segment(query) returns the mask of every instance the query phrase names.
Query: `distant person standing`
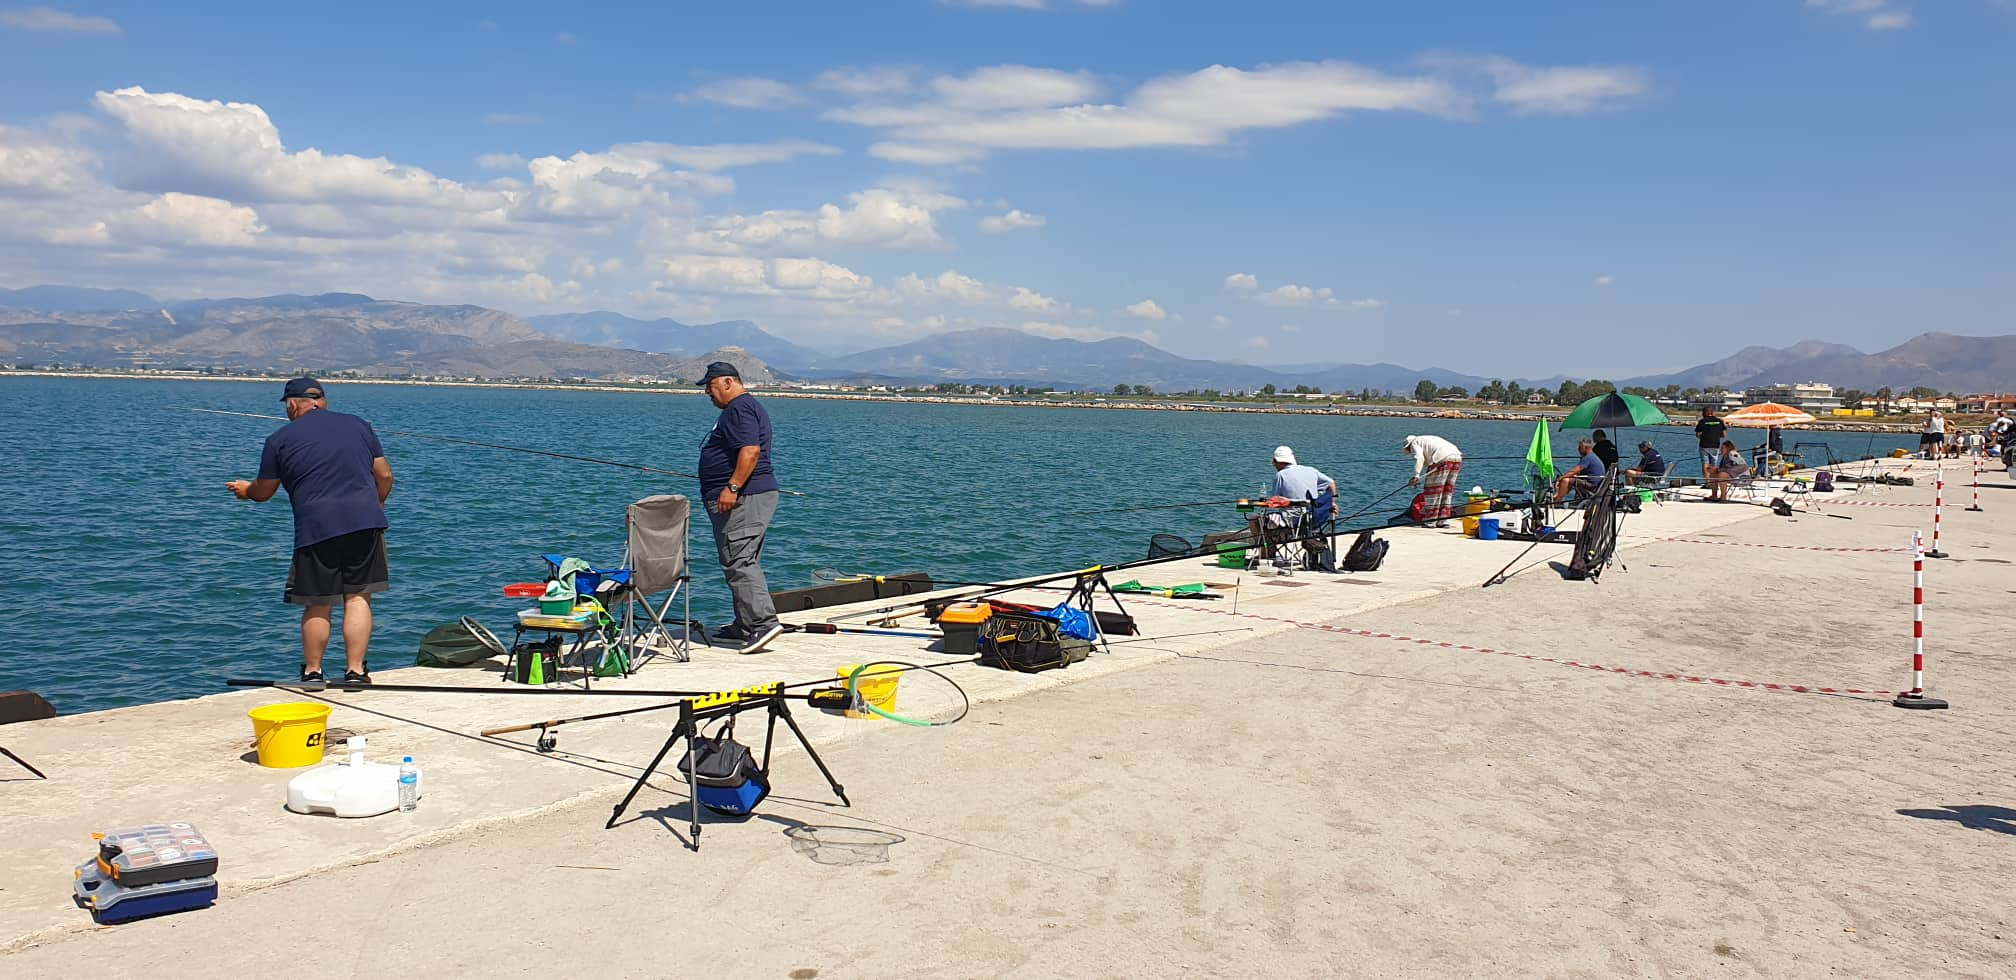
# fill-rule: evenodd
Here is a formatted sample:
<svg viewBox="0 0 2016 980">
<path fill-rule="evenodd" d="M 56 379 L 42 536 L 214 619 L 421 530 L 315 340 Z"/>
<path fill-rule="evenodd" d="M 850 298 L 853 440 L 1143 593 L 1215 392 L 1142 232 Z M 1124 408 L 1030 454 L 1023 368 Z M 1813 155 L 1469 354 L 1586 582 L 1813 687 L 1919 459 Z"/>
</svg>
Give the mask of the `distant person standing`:
<svg viewBox="0 0 2016 980">
<path fill-rule="evenodd" d="M 1452 510 L 1455 487 L 1459 479 L 1463 458 L 1457 446 L 1448 440 L 1432 435 L 1407 436 L 1403 443 L 1403 451 L 1414 458 L 1414 474 L 1408 485 L 1423 485 L 1421 521 L 1432 522 L 1434 527 L 1445 527 Z"/>
<path fill-rule="evenodd" d="M 1926 459 L 1938 459 L 1945 441 L 1945 421 L 1943 416 L 1937 409 L 1933 409 L 1929 414 L 1922 428 L 1920 438 L 1921 456 Z"/>
<path fill-rule="evenodd" d="M 1727 430 L 1726 424 L 1717 415 L 1713 406 L 1703 408 L 1694 430 L 1699 448 L 1703 479 L 1712 487 L 1717 479 L 1721 446 Z"/>
<path fill-rule="evenodd" d="M 238 499 L 265 502 L 284 487 L 294 516 L 294 553 L 282 600 L 304 607 L 301 629 L 303 651 L 302 682 L 323 681 L 320 665 L 331 635 L 334 605 L 343 605 L 343 635 L 347 665 L 345 683 L 370 684 L 367 657 L 372 628 L 371 596 L 390 587 L 384 532 L 388 525 L 384 508 L 395 479 L 373 428 L 358 416 L 328 411 L 324 387 L 313 377 L 298 377 L 287 382 L 282 395 L 289 423 L 270 435 L 264 444 L 257 479 L 230 481 L 226 486 Z"/>
<path fill-rule="evenodd" d="M 742 654 L 760 653 L 782 633 L 760 563 L 768 527 L 776 511 L 779 488 L 771 466 L 772 424 L 766 410 L 746 389 L 734 364 L 726 362 L 710 363 L 700 384 L 721 412 L 701 448 L 698 470 L 704 507 L 710 519 L 720 565 L 733 599 L 735 621 L 729 635 L 743 639 Z"/>
</svg>

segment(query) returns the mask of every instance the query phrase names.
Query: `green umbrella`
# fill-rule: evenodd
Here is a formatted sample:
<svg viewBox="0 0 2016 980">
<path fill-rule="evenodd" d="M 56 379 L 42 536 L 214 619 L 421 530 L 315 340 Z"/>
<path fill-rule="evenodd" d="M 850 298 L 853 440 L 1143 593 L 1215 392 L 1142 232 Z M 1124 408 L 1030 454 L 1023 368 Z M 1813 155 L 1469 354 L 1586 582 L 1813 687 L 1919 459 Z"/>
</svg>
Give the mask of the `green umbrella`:
<svg viewBox="0 0 2016 980">
<path fill-rule="evenodd" d="M 1590 399 L 1577 406 L 1561 423 L 1562 428 L 1617 428 L 1654 425 L 1667 423 L 1671 420 L 1653 404 L 1641 397 L 1613 391 Z"/>
</svg>

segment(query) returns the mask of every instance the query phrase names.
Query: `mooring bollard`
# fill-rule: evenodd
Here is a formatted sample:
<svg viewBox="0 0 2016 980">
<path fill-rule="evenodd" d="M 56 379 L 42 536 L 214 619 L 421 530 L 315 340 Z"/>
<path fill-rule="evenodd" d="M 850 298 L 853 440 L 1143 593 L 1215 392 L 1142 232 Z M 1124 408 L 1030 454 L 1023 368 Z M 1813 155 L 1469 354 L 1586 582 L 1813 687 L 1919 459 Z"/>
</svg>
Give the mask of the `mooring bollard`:
<svg viewBox="0 0 2016 980">
<path fill-rule="evenodd" d="M 1940 559 L 1948 557 L 1940 548 L 1943 501 L 1943 461 L 1937 469 L 1935 475 L 1935 494 L 1931 551 L 1924 552 L 1925 557 Z"/>
<path fill-rule="evenodd" d="M 1913 685 L 1911 690 L 1893 699 L 1893 706 L 1912 709 L 1945 709 L 1950 707 L 1947 701 L 1926 696 L 1924 692 L 1924 661 L 1923 646 L 1924 624 L 1923 613 L 1924 601 L 1923 574 L 1925 554 L 1922 549 L 1921 533 L 1914 530 L 1912 548 L 1914 572 L 1913 578 L 1914 648 L 1912 665 Z"/>
</svg>

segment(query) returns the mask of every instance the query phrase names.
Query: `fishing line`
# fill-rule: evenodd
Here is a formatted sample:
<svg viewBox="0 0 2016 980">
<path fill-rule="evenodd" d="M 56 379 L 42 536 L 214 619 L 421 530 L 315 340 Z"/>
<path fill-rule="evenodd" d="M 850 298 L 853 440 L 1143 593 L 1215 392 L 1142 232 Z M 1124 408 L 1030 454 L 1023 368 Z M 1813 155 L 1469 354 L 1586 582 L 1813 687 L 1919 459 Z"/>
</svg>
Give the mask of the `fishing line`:
<svg viewBox="0 0 2016 980">
<path fill-rule="evenodd" d="M 554 458 L 616 467 L 649 473 L 693 479 L 699 479 L 697 474 L 614 460 L 437 435 L 390 429 L 382 429 L 385 434 L 475 447 L 517 452 Z M 287 417 L 201 408 L 188 408 L 192 412 L 287 422 Z M 780 489 L 781 494 L 803 497 L 805 493 L 792 490 Z"/>
<path fill-rule="evenodd" d="M 885 660 L 864 663 L 848 674 L 845 688 L 850 699 L 860 708 L 880 717 L 907 725 L 924 728 L 949 726 L 965 718 L 970 711 L 971 699 L 960 685 L 936 672 L 932 666 Z M 871 668 L 884 665 L 894 666 L 914 670 L 923 670 L 943 680 L 959 693 L 962 705 L 957 715 L 945 721 L 929 721 L 902 716 L 886 710 L 860 695 L 858 691 L 859 678 Z M 869 676 L 874 677 L 886 676 L 894 671 L 881 671 Z"/>
</svg>

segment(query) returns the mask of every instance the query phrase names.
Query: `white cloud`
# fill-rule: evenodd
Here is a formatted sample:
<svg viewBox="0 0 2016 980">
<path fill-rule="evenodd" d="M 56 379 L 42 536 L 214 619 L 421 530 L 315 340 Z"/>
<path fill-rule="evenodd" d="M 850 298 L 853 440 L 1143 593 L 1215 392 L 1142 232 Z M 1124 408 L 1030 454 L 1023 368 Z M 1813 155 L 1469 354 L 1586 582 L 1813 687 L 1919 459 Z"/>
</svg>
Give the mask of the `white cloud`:
<svg viewBox="0 0 2016 980">
<path fill-rule="evenodd" d="M 1286 284 L 1275 289 L 1258 295 L 1257 300 L 1266 305 L 1289 308 L 1306 307 L 1319 303 L 1328 303 L 1333 301 L 1333 291 L 1328 288 L 1314 288 L 1293 284 Z"/>
<path fill-rule="evenodd" d="M 815 211 L 775 210 L 753 215 L 732 215 L 714 219 L 703 234 L 715 244 L 711 247 L 807 250 L 823 245 L 845 245 L 890 248 L 928 248 L 943 244 L 936 225 L 937 212 L 966 206 L 962 199 L 929 191 L 873 188 L 850 195 L 846 209 L 828 202 Z"/>
<path fill-rule="evenodd" d="M 1168 318 L 1169 314 L 1151 298 L 1143 300 L 1125 307 L 1124 312 L 1128 315 L 1139 318 L 1159 321 Z"/>
<path fill-rule="evenodd" d="M 1047 218 L 1041 215 L 1027 213 L 1017 209 L 1012 209 L 1002 215 L 985 217 L 979 221 L 978 226 L 981 231 L 991 233 L 1002 233 L 1017 230 L 1041 227 L 1047 223 Z"/>
<path fill-rule="evenodd" d="M 1247 345 L 1257 350 L 1265 351 L 1271 348 L 1271 343 L 1265 335 L 1255 334 L 1248 338 Z"/>
<path fill-rule="evenodd" d="M 619 144 L 613 149 L 696 170 L 711 171 L 761 164 L 788 162 L 800 157 L 813 156 L 828 157 L 842 155 L 843 151 L 837 147 L 810 141 L 791 140 L 765 143 L 686 145 L 650 142 Z"/>
<path fill-rule="evenodd" d="M 995 291 L 979 280 L 948 269 L 935 277 L 926 279 L 913 274 L 906 274 L 895 281 L 894 288 L 898 297 L 906 301 L 919 302 L 947 301 L 968 304 L 979 304 L 991 301 L 995 295 Z"/>
<path fill-rule="evenodd" d="M 1284 323 L 1280 325 L 1279 330 L 1285 334 L 1293 334 L 1300 333 L 1302 328 L 1299 325 L 1290 323 Z"/>
<path fill-rule="evenodd" d="M 733 180 L 716 175 L 669 170 L 658 161 L 613 149 L 600 153 L 578 152 L 565 159 L 552 156 L 536 158 L 527 164 L 532 184 L 531 192 L 514 202 L 516 212 L 527 217 L 550 219 L 617 219 L 644 207 L 669 207 L 674 191 L 722 195 L 733 191 Z"/>
<path fill-rule="evenodd" d="M 1510 107 L 1516 115 L 1576 115 L 1617 108 L 1649 91 L 1650 83 L 1643 69 L 1627 66 L 1529 66 L 1501 56 L 1434 55 L 1422 60 L 1430 66 L 1453 71 L 1480 72 L 1493 80 L 1492 102 Z"/>
<path fill-rule="evenodd" d="M 1596 277 L 1593 281 L 1593 285 L 1600 287 L 1606 287 L 1610 285 L 1615 281 L 1613 275 L 1604 274 Z"/>
<path fill-rule="evenodd" d="M 845 267 L 816 258 L 783 258 L 768 260 L 737 256 L 676 256 L 659 262 L 659 272 L 672 284 L 702 292 L 747 295 L 797 294 L 804 297 L 843 298 L 864 294 L 873 287 L 872 280 Z"/>
<path fill-rule="evenodd" d="M 1018 311 L 1050 313 L 1056 311 L 1060 305 L 1055 299 L 1018 286 L 1007 302 L 1010 308 Z"/>
<path fill-rule="evenodd" d="M 1387 301 L 1381 299 L 1367 298 L 1362 298 L 1341 303 L 1346 308 L 1353 311 L 1362 311 L 1382 308 L 1387 305 Z"/>
<path fill-rule="evenodd" d="M 527 162 L 522 155 L 515 153 L 499 153 L 480 154 L 475 160 L 478 166 L 490 170 L 515 170 L 525 166 Z"/>
<path fill-rule="evenodd" d="M 174 190 L 240 201 L 348 201 L 417 204 L 468 210 L 494 208 L 506 203 L 501 195 L 471 189 L 418 168 L 395 165 L 387 159 L 325 153 L 313 148 L 288 153 L 270 117 L 256 104 L 199 100 L 172 93 L 151 93 L 136 86 L 96 94 L 97 108 L 124 124 L 128 138 L 143 152 L 130 162 L 126 185 L 139 190 Z"/>
<path fill-rule="evenodd" d="M 914 69 L 901 66 L 882 66 L 867 68 L 835 68 L 821 73 L 810 85 L 814 88 L 856 98 L 892 95 L 910 91 L 914 85 Z"/>
<path fill-rule="evenodd" d="M 1247 273 L 1235 273 L 1226 277 L 1223 288 L 1236 291 L 1253 291 L 1259 288 L 1257 277 Z"/>
<path fill-rule="evenodd" d="M 574 33 L 568 32 L 560 32 L 555 35 L 555 42 L 566 46 L 578 46 L 580 39 Z"/>
<path fill-rule="evenodd" d="M 1913 17 L 1909 10 L 1895 7 L 1890 0 L 1806 0 L 1806 6 L 1832 14 L 1859 17 L 1865 29 L 1872 31 L 1886 31 L 1903 29 L 1912 25 Z"/>
<path fill-rule="evenodd" d="M 1226 328 L 1232 325 L 1231 319 L 1221 314 L 1213 316 L 1213 326 L 1219 328 Z"/>
<path fill-rule="evenodd" d="M 70 194 L 89 186 L 95 180 L 90 172 L 94 159 L 87 151 L 49 139 L 44 135 L 24 129 L 0 125 L 0 195 L 51 197 Z"/>
<path fill-rule="evenodd" d="M 1265 305 L 1281 308 L 1320 308 L 1359 311 L 1379 308 L 1385 306 L 1385 301 L 1376 299 L 1343 300 L 1337 297 L 1330 287 L 1312 287 L 1289 283 L 1261 293 L 1258 277 L 1245 273 L 1236 273 L 1226 277 L 1225 289 L 1250 294 L 1254 300 Z"/>
<path fill-rule="evenodd" d="M 1294 126 L 1351 111 L 1411 111 L 1447 115 L 1463 112 L 1468 98 L 1441 78 L 1392 76 L 1344 61 L 1275 64 L 1248 70 L 1215 65 L 1190 74 L 1164 76 L 1140 85 L 1119 104 L 1088 104 L 1099 88 L 1089 75 L 1015 65 L 994 66 L 962 76 L 941 76 L 930 83 L 936 99 L 904 105 L 862 104 L 829 111 L 825 118 L 884 130 L 893 138 L 870 149 L 871 155 L 917 163 L 965 163 L 996 149 L 1105 149 L 1219 145 L 1246 129 Z"/>
<path fill-rule="evenodd" d="M 46 7 L 0 10 L 0 27 L 37 32 L 103 33 L 110 34 L 120 33 L 120 27 L 107 17 L 79 15 Z"/>
<path fill-rule="evenodd" d="M 133 219 L 159 240 L 172 244 L 197 244 L 211 246 L 240 246 L 250 244 L 265 228 L 252 208 L 234 205 L 226 200 L 169 192 L 138 208 Z"/>
<path fill-rule="evenodd" d="M 701 86 L 686 94 L 683 100 L 707 102 L 735 108 L 767 110 L 778 110 L 796 107 L 805 104 L 805 98 L 796 88 L 784 82 L 762 77 L 737 77 L 718 80 Z"/>
</svg>

